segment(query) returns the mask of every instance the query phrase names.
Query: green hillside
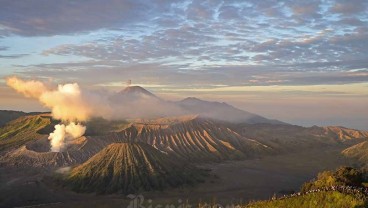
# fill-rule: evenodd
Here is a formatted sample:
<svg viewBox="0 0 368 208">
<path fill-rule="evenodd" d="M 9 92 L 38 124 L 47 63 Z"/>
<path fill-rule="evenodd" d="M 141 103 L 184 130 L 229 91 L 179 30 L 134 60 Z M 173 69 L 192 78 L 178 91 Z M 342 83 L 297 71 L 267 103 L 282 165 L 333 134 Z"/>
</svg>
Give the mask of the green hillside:
<svg viewBox="0 0 368 208">
<path fill-rule="evenodd" d="M 318 177 L 302 185 L 301 192 L 290 195 L 288 195 L 278 198 L 276 197 L 272 200 L 268 200 L 255 202 L 242 206 L 248 208 L 309 208 L 313 207 L 326 208 L 353 208 L 368 207 L 368 192 L 364 186 L 365 180 L 366 182 L 365 172 L 351 167 L 341 167 L 334 171 L 324 171 L 318 174 Z"/>
<path fill-rule="evenodd" d="M 31 116 L 24 116 L 12 121 L 8 123 L 4 126 L 0 128 L 0 151 L 7 150 L 19 147 L 29 141 L 40 138 L 45 137 L 45 135 L 41 132 L 52 123 L 51 117 L 44 115 L 33 115 Z"/>
<path fill-rule="evenodd" d="M 241 207 L 250 208 L 312 208 L 316 207 L 321 208 L 362 208 L 367 207 L 368 204 L 366 200 L 355 196 L 334 191 L 329 192 L 323 192 L 313 193 L 306 195 L 284 199 L 276 200 L 271 200 L 255 202 Z"/>
</svg>

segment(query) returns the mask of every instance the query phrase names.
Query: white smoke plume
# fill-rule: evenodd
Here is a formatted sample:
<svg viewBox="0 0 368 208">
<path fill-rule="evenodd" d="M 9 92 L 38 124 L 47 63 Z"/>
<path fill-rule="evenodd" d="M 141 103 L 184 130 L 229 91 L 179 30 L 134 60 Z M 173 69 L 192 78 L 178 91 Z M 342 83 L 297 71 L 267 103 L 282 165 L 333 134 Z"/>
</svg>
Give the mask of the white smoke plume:
<svg viewBox="0 0 368 208">
<path fill-rule="evenodd" d="M 63 124 L 59 124 L 55 126 L 55 129 L 53 133 L 50 133 L 49 138 L 51 146 L 51 151 L 54 152 L 59 152 L 66 148 L 68 144 L 70 141 L 80 137 L 85 134 L 86 128 L 86 127 L 82 125 L 71 122 L 66 126 Z"/>
<path fill-rule="evenodd" d="M 102 117 L 109 120 L 114 119 L 125 119 L 148 118 L 183 115 L 185 111 L 172 103 L 166 102 L 155 96 L 142 93 L 125 94 L 121 92 L 120 93 L 110 94 L 105 92 L 93 92 L 81 89 L 77 83 L 71 84 L 60 85 L 55 89 L 51 89 L 41 82 L 37 81 L 25 81 L 16 77 L 7 78 L 7 84 L 19 92 L 28 97 L 32 97 L 37 99 L 45 106 L 51 109 L 53 118 L 68 122 L 78 121 L 82 122 L 94 117 Z"/>
<path fill-rule="evenodd" d="M 64 147 L 65 143 L 64 142 L 66 133 L 65 129 L 65 125 L 61 124 L 63 125 L 58 124 L 60 125 L 55 125 L 55 129 L 53 133 L 50 133 L 49 138 L 51 146 L 51 151 L 56 152 L 57 152 L 61 151 Z"/>
<path fill-rule="evenodd" d="M 51 150 L 56 152 L 61 151 L 65 148 L 70 140 L 83 136 L 86 129 L 83 125 L 73 123 L 76 121 L 84 121 L 88 120 L 93 112 L 92 106 L 96 106 L 88 102 L 96 99 L 89 95 L 84 95 L 80 89 L 78 83 L 71 84 L 59 85 L 57 89 L 49 89 L 44 83 L 37 81 L 25 81 L 16 77 L 11 77 L 6 80 L 8 85 L 27 97 L 37 98 L 43 105 L 51 109 L 53 118 L 61 120 L 69 124 L 66 125 L 60 124 L 55 126 L 55 131 L 49 135 Z"/>
<path fill-rule="evenodd" d="M 65 121 L 86 121 L 91 116 L 92 112 L 91 106 L 86 102 L 86 98 L 85 100 L 77 83 L 71 84 L 59 85 L 57 90 L 50 91 L 46 91 L 42 93 L 39 99 L 45 106 L 51 108 L 54 119 L 59 119 Z"/>
<path fill-rule="evenodd" d="M 15 77 L 10 77 L 5 81 L 7 81 L 7 85 L 13 88 L 18 92 L 23 94 L 24 96 L 29 97 L 36 98 L 38 99 L 43 93 L 47 91 L 47 88 L 43 82 L 31 80 L 29 81 L 24 81 Z"/>
<path fill-rule="evenodd" d="M 48 88 L 45 84 L 39 81 L 25 81 L 16 77 L 11 77 L 7 79 L 7 85 L 26 96 L 38 99 L 44 106 L 50 108 L 52 112 L 53 118 L 68 122 L 77 121 L 85 121 L 89 119 L 93 112 L 94 101 L 100 98 L 95 98 L 91 95 L 87 93 L 83 93 L 77 83 L 61 85 L 58 85 L 57 89 L 52 89 Z"/>
<path fill-rule="evenodd" d="M 70 141 L 83 135 L 86 129 L 80 122 L 88 121 L 92 117 L 101 117 L 109 120 L 114 119 L 118 120 L 123 119 L 140 119 L 182 115 L 186 113 L 183 109 L 171 102 L 167 102 L 140 88 L 129 88 L 133 91 L 123 91 L 111 94 L 105 91 L 90 91 L 83 89 L 76 83 L 60 85 L 56 88 L 39 81 L 32 80 L 28 81 L 15 77 L 11 77 L 6 80 L 8 85 L 27 97 L 38 99 L 43 105 L 51 110 L 53 118 L 61 120 L 63 124 L 56 125 L 55 130 L 49 137 L 52 151 L 61 151 L 65 149 Z"/>
<path fill-rule="evenodd" d="M 65 127 L 65 129 L 66 133 L 70 135 L 73 138 L 78 138 L 84 135 L 85 131 L 86 131 L 86 127 L 82 126 L 84 125 L 73 123 L 75 122 L 71 122 L 70 124 Z"/>
</svg>

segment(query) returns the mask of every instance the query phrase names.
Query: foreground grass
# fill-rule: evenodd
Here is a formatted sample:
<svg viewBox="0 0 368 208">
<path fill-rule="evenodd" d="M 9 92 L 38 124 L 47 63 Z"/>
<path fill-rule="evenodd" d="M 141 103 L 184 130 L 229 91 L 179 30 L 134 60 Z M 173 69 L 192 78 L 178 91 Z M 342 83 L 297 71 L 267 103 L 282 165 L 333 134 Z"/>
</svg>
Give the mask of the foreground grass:
<svg viewBox="0 0 368 208">
<path fill-rule="evenodd" d="M 269 201 L 263 201 L 253 202 L 247 205 L 241 207 L 248 208 L 309 208 L 313 207 L 326 208 L 361 208 L 368 207 L 368 202 L 364 199 L 334 191 L 335 192 L 323 192 L 313 193 L 301 196 L 284 199 L 273 200 Z"/>
</svg>

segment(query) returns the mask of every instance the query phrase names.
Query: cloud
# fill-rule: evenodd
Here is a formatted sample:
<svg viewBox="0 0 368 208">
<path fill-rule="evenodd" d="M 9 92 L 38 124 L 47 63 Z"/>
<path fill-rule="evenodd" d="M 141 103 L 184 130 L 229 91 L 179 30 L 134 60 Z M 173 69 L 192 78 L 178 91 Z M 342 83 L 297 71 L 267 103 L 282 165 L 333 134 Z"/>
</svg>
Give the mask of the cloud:
<svg viewBox="0 0 368 208">
<path fill-rule="evenodd" d="M 366 12 L 367 10 L 368 5 L 367 1 L 363 0 L 356 0 L 353 2 L 346 0 L 342 0 L 340 1 L 336 1 L 332 7 L 331 10 L 332 12 L 341 13 L 347 15 L 353 15 L 362 12 Z"/>
<path fill-rule="evenodd" d="M 5 55 L 1 55 L 0 53 L 0 59 L 15 59 L 24 57 L 28 55 L 30 54 L 17 54 Z"/>
<path fill-rule="evenodd" d="M 135 83 L 139 83 L 153 85 L 164 85 L 181 88 L 190 86 L 197 87 L 207 87 L 213 85 L 227 85 L 231 86 L 246 85 L 273 85 L 266 80 L 285 80 L 277 84 L 296 85 L 335 84 L 367 82 L 367 76 L 361 73 L 367 71 L 368 60 L 351 60 L 351 61 L 317 62 L 306 63 L 288 64 L 256 65 L 235 65 L 231 66 L 225 65 L 210 66 L 202 67 L 201 70 L 187 70 L 185 65 L 183 69 L 178 69 L 178 66 L 173 65 L 151 64 L 134 64 L 127 66 L 121 63 L 114 63 L 117 65 L 105 66 L 100 62 L 96 63 L 82 64 L 77 63 L 49 65 L 43 66 L 35 66 L 37 70 L 27 66 L 21 73 L 28 76 L 36 76 L 56 77 L 59 79 L 72 81 L 77 80 L 86 85 L 105 85 L 112 82 L 123 82 L 130 78 Z M 117 89 L 122 89 L 118 86 L 108 86 Z M 252 83 L 251 80 L 257 79 L 258 83 Z M 160 91 L 159 86 L 154 89 Z M 76 69 L 71 72 L 69 68 Z"/>
<path fill-rule="evenodd" d="M 97 85 L 133 79 L 134 82 L 152 85 L 242 85 L 248 84 L 253 80 L 258 80 L 257 84 L 262 85 L 270 84 L 267 80 L 281 80 L 279 84 L 300 84 L 347 83 L 364 82 L 365 76 L 348 76 L 345 71 L 368 68 L 366 48 L 368 37 L 366 21 L 368 14 L 362 13 L 342 15 L 342 8 L 354 11 L 344 7 L 350 2 L 344 1 L 311 1 L 307 3 L 300 1 L 220 1 L 165 1 L 159 0 L 147 2 L 141 1 L 106 1 L 91 0 L 87 3 L 61 1 L 55 5 L 44 1 L 45 10 L 39 11 L 42 7 L 31 0 L 24 4 L 11 1 L 5 1 L 4 8 L 8 8 L 6 12 L 0 14 L 4 16 L 2 25 L 12 29 L 13 33 L 22 36 L 41 36 L 65 34 L 78 38 L 81 32 L 92 31 L 100 31 L 95 34 L 74 42 L 66 41 L 61 44 L 53 44 L 40 50 L 30 64 L 8 60 L 14 72 L 23 76 L 50 77 L 61 80 L 76 81 L 86 84 Z M 53 38 L 41 37 L 41 41 L 54 42 Z M 358 1 L 358 5 L 363 8 L 367 6 L 364 1 Z M 253 76 L 265 76 L 264 81 Z M 4 46 L 0 50 L 4 50 L 12 46 Z M 35 3 L 33 7 L 27 7 L 31 3 Z M 88 12 L 80 12 L 87 7 Z M 130 10 L 125 13 L 120 11 Z"/>
<path fill-rule="evenodd" d="M 44 0 L 33 0 L 16 2 L 9 0 L 4 0 L 0 9 L 0 24 L 12 33 L 28 36 L 65 34 L 72 33 L 96 30 L 103 28 L 111 28 L 120 26 L 147 18 L 149 11 L 149 5 L 142 4 L 142 1 L 132 1 L 128 0 L 120 1 L 111 0 L 107 1 L 95 0 L 90 0 L 82 2 L 78 1 L 58 1 L 56 2 Z"/>
<path fill-rule="evenodd" d="M 1 55 L 0 53 L 0 59 L 15 59 L 24 57 L 30 54 L 13 54 Z M 10 47 L 0 46 L 0 51 L 4 51 L 6 54 L 7 52 L 9 48 Z"/>
<path fill-rule="evenodd" d="M 341 25 L 361 25 L 365 15 L 347 18 L 333 17 L 325 7 L 332 9 L 338 5 L 342 8 L 353 5 L 346 2 L 333 1 L 329 4 L 322 1 L 312 1 L 307 3 L 300 1 L 288 1 L 275 3 L 274 1 L 201 1 L 197 0 L 180 2 L 172 1 L 115 1 L 111 0 L 107 2 L 92 0 L 83 3 L 62 1 L 55 4 L 43 1 L 45 9 L 41 11 L 40 2 L 35 3 L 31 0 L 24 3 L 16 3 L 12 1 L 6 1 L 3 8 L 7 8 L 3 13 L 4 24 L 11 28 L 17 28 L 13 33 L 23 35 L 43 35 L 76 33 L 86 31 L 94 31 L 102 29 L 119 31 L 120 35 L 100 39 L 76 45 L 72 44 L 63 44 L 43 51 L 44 56 L 53 54 L 82 56 L 95 59 L 116 60 L 128 62 L 156 61 L 161 59 L 184 62 L 189 59 L 193 62 L 218 62 L 227 61 L 244 62 L 244 58 L 249 57 L 246 53 L 270 39 L 274 39 L 280 42 L 291 42 L 303 35 L 315 36 L 317 32 L 329 27 L 336 27 L 336 33 L 341 34 Z M 277 51 L 270 55 L 268 59 L 276 59 L 295 50 L 302 51 L 307 51 L 314 42 L 310 42 L 299 49 L 300 44 L 283 51 Z M 248 60 L 259 60 L 263 56 L 265 61 L 267 54 L 254 54 L 254 59 Z M 362 1 L 358 1 L 359 8 L 365 8 L 366 4 Z M 305 54 L 293 52 L 296 57 Z M 298 60 L 286 57 L 286 60 Z M 261 53 L 266 53 L 269 51 L 257 51 Z M 36 5 L 32 7 L 26 6 L 29 4 Z M 13 14 L 21 14 L 13 18 Z M 334 49 L 330 46 L 325 50 Z M 324 51 L 316 51 L 317 54 Z M 315 59 L 312 55 L 309 59 Z M 262 40 L 257 40 L 259 36 Z"/>
<path fill-rule="evenodd" d="M 213 15 L 214 11 L 213 7 L 207 5 L 208 1 L 193 1 L 187 6 L 186 10 L 187 18 L 190 19 L 200 21 L 207 21 L 212 19 L 214 14 Z"/>
<path fill-rule="evenodd" d="M 269 2 L 260 3 L 255 1 L 249 1 L 245 3 L 236 1 L 232 3 L 219 1 L 212 2 L 204 1 L 194 1 L 189 4 L 183 4 L 179 6 L 175 4 L 170 5 L 171 10 L 180 11 L 174 19 L 171 13 L 159 16 L 153 23 L 156 27 L 147 29 L 143 34 L 136 36 L 130 36 L 126 34 L 111 36 L 79 44 L 64 44 L 44 50 L 42 54 L 46 56 L 54 55 L 65 56 L 77 56 L 89 58 L 94 60 L 117 61 L 129 64 L 146 63 L 161 63 L 167 65 L 186 65 L 192 69 L 199 69 L 209 65 L 221 65 L 225 62 L 231 65 L 276 64 L 293 64 L 298 63 L 347 61 L 359 59 L 366 59 L 367 55 L 364 51 L 364 46 L 367 39 L 367 26 L 363 20 L 365 16 L 345 17 L 334 17 L 332 13 L 328 13 L 324 8 L 332 5 L 318 1 L 314 1 L 307 4 L 300 2 L 283 2 L 276 4 Z M 270 9 L 273 10 L 274 16 L 267 14 Z M 171 22 L 169 27 L 165 22 Z M 164 22 L 164 27 L 159 25 Z M 174 20 L 177 24 L 172 24 Z M 345 29 L 347 23 L 349 27 Z"/>
<path fill-rule="evenodd" d="M 366 22 L 361 20 L 357 18 L 353 18 L 349 17 L 351 18 L 344 18 L 338 21 L 338 23 L 345 24 L 343 25 L 350 26 L 363 26 L 368 24 Z"/>
<path fill-rule="evenodd" d="M 366 48 L 368 37 L 368 12 L 368 2 L 364 0 L 349 1 L 345 0 L 278 1 L 270 0 L 235 0 L 231 1 L 219 0 L 187 0 L 183 1 L 155 0 L 150 1 L 140 0 L 108 0 L 64 1 L 32 0 L 24 1 L 2 0 L 0 10 L 0 43 L 1 77 L 15 74 L 30 78 L 52 79 L 58 81 L 77 82 L 83 96 L 89 97 L 89 91 L 97 86 L 103 86 L 117 90 L 122 88 L 118 85 L 109 86 L 109 83 L 119 83 L 131 78 L 134 83 L 146 84 L 158 92 L 162 92 L 166 89 L 195 89 L 208 88 L 212 89 L 216 86 L 242 86 L 301 85 L 305 86 L 318 85 L 345 85 L 367 82 L 368 56 Z M 47 83 L 48 90 L 58 91 Z M 93 98 L 87 102 L 96 103 Z M 21 98 L 13 96 L 17 101 Z"/>
<path fill-rule="evenodd" d="M 293 2 L 290 7 L 292 11 L 295 16 L 299 16 L 308 17 L 317 18 L 321 17 L 320 10 L 320 1 L 309 1 L 307 2 Z"/>
</svg>

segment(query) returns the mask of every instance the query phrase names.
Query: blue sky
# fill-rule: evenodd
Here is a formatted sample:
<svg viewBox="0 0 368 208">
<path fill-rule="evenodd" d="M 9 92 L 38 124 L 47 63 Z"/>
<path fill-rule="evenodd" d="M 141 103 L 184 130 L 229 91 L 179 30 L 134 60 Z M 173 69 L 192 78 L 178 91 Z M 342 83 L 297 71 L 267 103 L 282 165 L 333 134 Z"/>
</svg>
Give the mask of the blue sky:
<svg viewBox="0 0 368 208">
<path fill-rule="evenodd" d="M 304 125 L 320 124 L 325 125 L 335 124 L 368 129 L 368 113 L 366 109 L 368 98 L 368 2 L 363 0 L 342 1 L 338 0 L 324 1 L 262 1 L 250 0 L 246 1 L 196 0 L 190 1 L 144 0 L 88 0 L 84 1 L 48 0 L 0 0 L 0 95 L 2 99 L 0 107 L 8 109 L 12 108 L 30 110 L 41 109 L 38 105 L 15 95 L 5 86 L 3 78 L 14 75 L 32 79 L 51 80 L 58 83 L 77 82 L 87 88 L 102 87 L 118 90 L 124 87 L 125 80 L 132 79 L 133 83 L 142 85 L 168 99 L 180 99 L 186 96 L 196 96 L 204 99 L 226 101 L 240 108 L 262 114 L 266 116 Z"/>
</svg>

